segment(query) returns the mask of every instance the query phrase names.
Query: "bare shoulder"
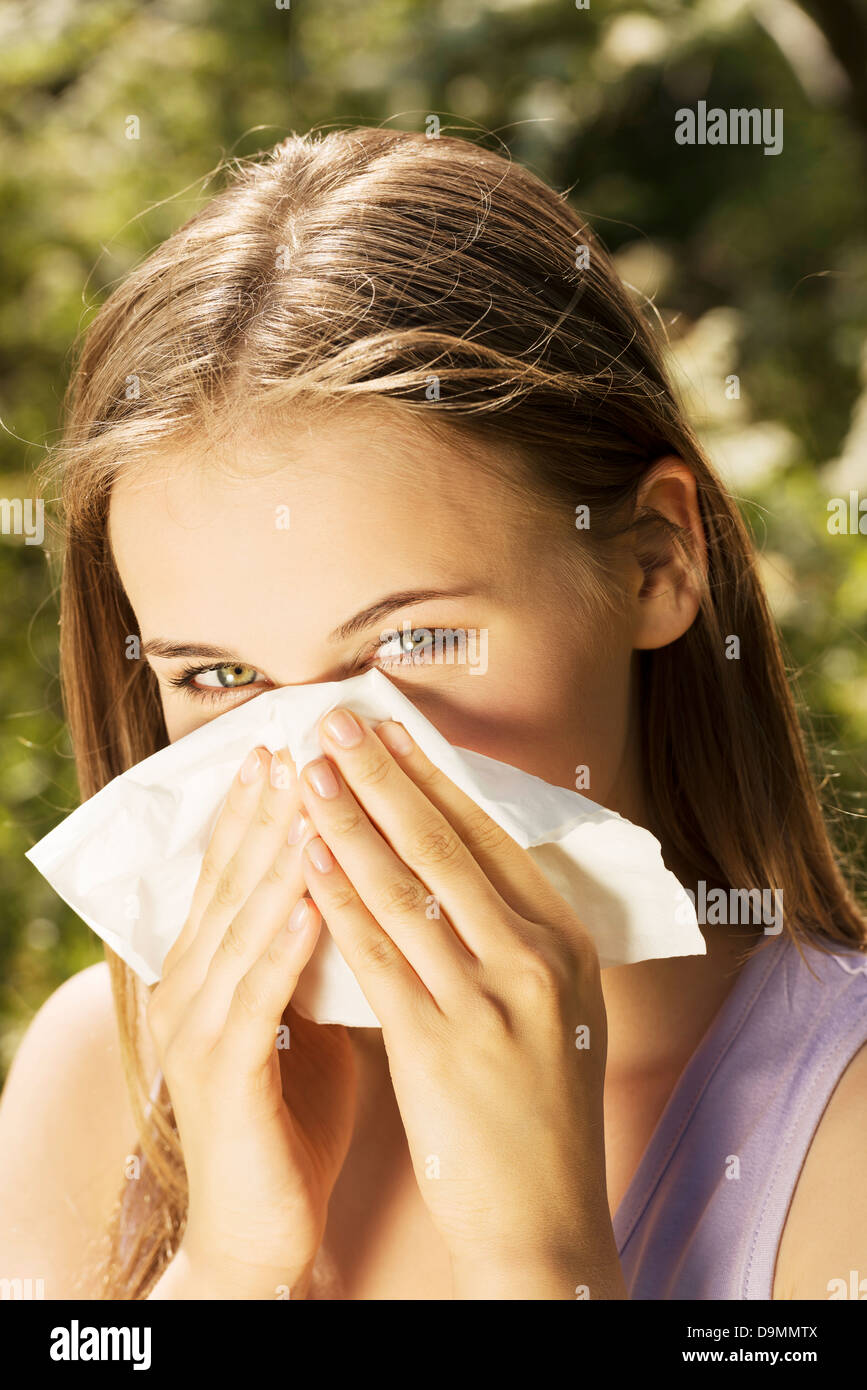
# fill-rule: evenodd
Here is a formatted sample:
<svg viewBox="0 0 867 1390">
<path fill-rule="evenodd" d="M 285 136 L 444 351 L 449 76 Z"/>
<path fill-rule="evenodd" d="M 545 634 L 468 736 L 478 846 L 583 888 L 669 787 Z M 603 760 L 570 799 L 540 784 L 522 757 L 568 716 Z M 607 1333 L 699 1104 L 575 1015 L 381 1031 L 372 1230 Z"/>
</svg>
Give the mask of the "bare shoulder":
<svg viewBox="0 0 867 1390">
<path fill-rule="evenodd" d="M 830 1098 L 813 1137 L 793 1195 L 779 1247 L 773 1294 L 774 1299 L 867 1298 L 867 1130 L 867 1043 L 851 1059 Z"/>
<path fill-rule="evenodd" d="M 0 1102 L 0 1279 L 43 1279 L 46 1299 L 88 1295 L 77 1282 L 96 1240 L 104 1230 L 123 1179 L 123 1163 L 138 1141 L 126 1090 L 108 966 L 102 962 L 77 973 L 54 992 L 35 1015 L 16 1053 Z"/>
</svg>

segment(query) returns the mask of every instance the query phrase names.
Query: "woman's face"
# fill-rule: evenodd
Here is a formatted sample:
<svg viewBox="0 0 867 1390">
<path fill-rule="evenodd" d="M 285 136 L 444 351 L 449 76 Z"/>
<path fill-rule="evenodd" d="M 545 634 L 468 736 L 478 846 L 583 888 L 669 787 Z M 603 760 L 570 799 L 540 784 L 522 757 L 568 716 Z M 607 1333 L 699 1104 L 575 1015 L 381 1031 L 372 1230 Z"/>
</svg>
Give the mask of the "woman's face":
<svg viewBox="0 0 867 1390">
<path fill-rule="evenodd" d="M 302 429 L 289 438 L 244 441 L 228 458 L 231 474 L 187 453 L 160 456 L 145 478 L 119 478 L 111 496 L 110 539 L 121 578 L 138 621 L 143 654 L 156 673 L 170 741 L 273 687 L 342 680 L 376 665 L 452 743 L 504 761 L 564 787 L 576 787 L 576 768 L 589 768 L 584 794 L 627 815 L 637 815 L 630 723 L 630 617 L 595 619 L 557 561 L 563 546 L 582 544 L 570 517 L 540 516 L 474 464 L 459 441 L 436 445 L 408 411 L 385 405 Z M 418 628 L 457 632 L 453 652 L 464 659 L 447 661 L 448 637 L 439 648 Z M 431 659 L 398 662 L 413 647 Z"/>
</svg>

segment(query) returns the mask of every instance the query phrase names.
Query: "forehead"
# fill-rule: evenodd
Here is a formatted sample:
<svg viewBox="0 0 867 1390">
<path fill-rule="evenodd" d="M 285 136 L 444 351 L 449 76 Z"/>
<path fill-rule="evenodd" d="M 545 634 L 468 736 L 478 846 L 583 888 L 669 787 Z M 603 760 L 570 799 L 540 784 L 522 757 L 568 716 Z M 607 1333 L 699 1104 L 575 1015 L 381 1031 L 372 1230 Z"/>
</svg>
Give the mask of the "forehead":
<svg viewBox="0 0 867 1390">
<path fill-rule="evenodd" d="M 243 434 L 212 456 L 205 445 L 157 454 L 145 471 L 119 477 L 112 491 L 108 532 L 120 575 L 144 635 L 214 642 L 246 653 L 267 637 L 266 624 L 277 624 L 299 651 L 321 642 L 324 634 L 365 604 L 400 588 L 443 587 L 460 581 L 477 588 L 499 575 L 505 583 L 531 547 L 528 506 L 497 478 L 498 458 L 493 454 L 480 466 L 477 446 L 472 452 L 460 438 L 442 439 L 418 424 L 409 412 L 378 408 L 275 433 Z"/>
</svg>

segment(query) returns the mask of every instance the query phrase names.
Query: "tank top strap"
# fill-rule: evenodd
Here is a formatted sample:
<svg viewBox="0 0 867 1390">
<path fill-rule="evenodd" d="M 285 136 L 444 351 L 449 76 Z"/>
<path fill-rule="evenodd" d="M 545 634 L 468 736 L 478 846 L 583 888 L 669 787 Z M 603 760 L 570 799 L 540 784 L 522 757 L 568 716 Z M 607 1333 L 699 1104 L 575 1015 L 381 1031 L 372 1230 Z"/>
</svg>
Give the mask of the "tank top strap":
<svg viewBox="0 0 867 1390">
<path fill-rule="evenodd" d="M 827 940 L 827 952 L 802 943 L 803 959 L 791 937 L 781 935 L 761 944 L 742 966 L 735 983 L 676 1083 L 613 1223 L 624 1276 L 631 1299 L 770 1299 L 778 1247 L 790 1201 L 811 1141 L 829 1099 L 846 1066 L 867 1039 L 867 953 Z"/>
</svg>

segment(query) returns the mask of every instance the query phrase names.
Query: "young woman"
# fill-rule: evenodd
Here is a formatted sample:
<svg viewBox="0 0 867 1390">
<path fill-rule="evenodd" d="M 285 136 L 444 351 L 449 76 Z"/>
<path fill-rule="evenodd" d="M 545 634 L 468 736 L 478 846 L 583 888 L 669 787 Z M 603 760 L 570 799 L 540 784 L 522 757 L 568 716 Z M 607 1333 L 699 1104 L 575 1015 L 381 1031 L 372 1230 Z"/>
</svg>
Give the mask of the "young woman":
<svg viewBox="0 0 867 1390">
<path fill-rule="evenodd" d="M 522 851 L 427 761 L 401 728 L 340 716 L 320 729 L 323 757 L 297 775 L 287 754 L 250 750 L 215 829 L 184 929 L 151 992 L 114 956 L 67 982 L 38 1014 L 14 1062 L 0 1114 L 1 1275 L 45 1274 L 47 1297 L 428 1299 L 827 1298 L 863 1264 L 867 1240 L 867 932 L 832 852 L 747 533 L 674 400 L 658 346 L 594 236 L 558 194 L 503 157 L 461 140 L 357 128 L 285 141 L 266 157 L 235 165 L 230 185 L 127 277 L 94 318 L 71 385 L 66 433 L 54 462 L 63 505 L 62 681 L 83 796 L 196 726 L 273 687 L 341 679 L 378 664 L 448 739 L 570 788 L 587 768 L 586 794 L 654 832 L 669 866 L 700 901 L 783 903 L 783 920 L 743 911 L 707 913 L 705 954 L 600 971 L 590 932 Z M 290 1002 L 324 919 L 382 1023 L 381 1030 L 317 1026 L 298 1016 Z M 414 657 L 417 629 L 483 630 L 488 670 Z M 279 1024 L 290 1024 L 291 1048 L 274 1047 Z"/>
</svg>

